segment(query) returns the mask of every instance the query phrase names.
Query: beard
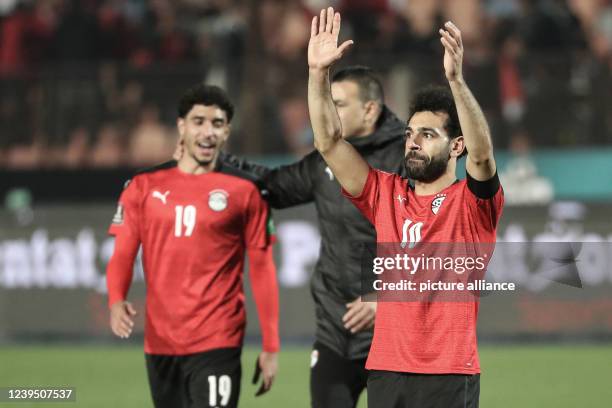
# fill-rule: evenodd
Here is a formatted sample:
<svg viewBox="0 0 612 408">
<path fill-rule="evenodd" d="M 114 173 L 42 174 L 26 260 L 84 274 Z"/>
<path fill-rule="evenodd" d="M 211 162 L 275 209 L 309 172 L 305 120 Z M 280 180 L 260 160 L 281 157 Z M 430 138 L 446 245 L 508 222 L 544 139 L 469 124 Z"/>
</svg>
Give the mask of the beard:
<svg viewBox="0 0 612 408">
<path fill-rule="evenodd" d="M 410 151 L 405 155 L 404 164 L 408 178 L 413 180 L 427 183 L 431 183 L 441 177 L 446 171 L 448 166 L 450 149 L 444 151 L 437 155 L 432 157 L 422 156 L 415 151 Z M 422 161 L 410 161 L 410 159 L 418 159 Z"/>
</svg>

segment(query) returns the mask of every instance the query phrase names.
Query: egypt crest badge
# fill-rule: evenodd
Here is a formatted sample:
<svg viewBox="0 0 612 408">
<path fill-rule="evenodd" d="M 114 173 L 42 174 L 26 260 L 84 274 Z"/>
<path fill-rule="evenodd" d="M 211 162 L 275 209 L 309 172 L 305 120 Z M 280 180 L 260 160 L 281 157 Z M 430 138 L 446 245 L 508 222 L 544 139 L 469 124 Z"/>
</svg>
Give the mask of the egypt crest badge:
<svg viewBox="0 0 612 408">
<path fill-rule="evenodd" d="M 229 194 L 224 190 L 220 189 L 216 189 L 209 193 L 209 199 L 208 204 L 210 209 L 217 212 L 224 211 L 227 207 Z"/>
<path fill-rule="evenodd" d="M 438 213 L 443 202 L 446 198 L 446 194 L 437 194 L 433 200 L 432 199 L 431 208 L 433 214 L 437 214 Z"/>
</svg>

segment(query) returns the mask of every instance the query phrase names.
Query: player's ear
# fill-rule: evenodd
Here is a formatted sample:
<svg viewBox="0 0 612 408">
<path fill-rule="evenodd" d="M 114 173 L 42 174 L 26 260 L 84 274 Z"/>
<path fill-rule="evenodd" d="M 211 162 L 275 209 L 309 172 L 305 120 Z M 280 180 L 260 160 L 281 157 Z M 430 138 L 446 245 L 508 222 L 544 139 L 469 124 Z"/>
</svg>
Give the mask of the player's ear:
<svg viewBox="0 0 612 408">
<path fill-rule="evenodd" d="M 180 138 L 182 138 L 185 132 L 185 119 L 180 117 L 178 118 L 177 119 L 177 127 L 179 134 Z"/>
<path fill-rule="evenodd" d="M 461 134 L 460 136 L 453 138 L 450 143 L 451 143 L 451 151 L 450 153 L 451 157 L 460 158 L 465 149 L 465 142 L 464 138 Z"/>
</svg>

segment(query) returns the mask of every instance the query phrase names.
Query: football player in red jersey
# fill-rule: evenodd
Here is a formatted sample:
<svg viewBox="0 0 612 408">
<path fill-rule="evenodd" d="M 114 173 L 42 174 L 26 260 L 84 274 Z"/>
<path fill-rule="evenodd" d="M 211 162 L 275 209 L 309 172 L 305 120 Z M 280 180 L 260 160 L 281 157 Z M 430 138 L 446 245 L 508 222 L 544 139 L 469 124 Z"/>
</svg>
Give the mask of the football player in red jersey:
<svg viewBox="0 0 612 408">
<path fill-rule="evenodd" d="M 131 333 L 136 309 L 126 300 L 132 277 L 134 260 L 141 245 L 147 290 L 144 351 L 152 397 L 156 407 L 237 407 L 240 389 L 241 367 L 240 358 L 246 322 L 243 287 L 244 254 L 248 254 L 252 288 L 258 311 L 263 339 L 263 350 L 258 358 L 256 373 L 263 375 L 263 382 L 258 394 L 270 389 L 277 370 L 277 353 L 279 349 L 278 320 L 278 291 L 270 237 L 267 230 L 268 208 L 250 176 L 218 162 L 219 151 L 229 136 L 233 107 L 224 91 L 215 86 L 197 85 L 187 91 L 179 103 L 177 126 L 185 146 L 185 155 L 177 162 L 170 162 L 141 172 L 128 183 L 120 197 L 118 209 L 108 232 L 116 237 L 114 252 L 107 269 L 111 329 L 118 337 L 127 338 Z"/>
<path fill-rule="evenodd" d="M 350 40 L 338 46 L 340 15 L 330 7 L 313 19 L 308 53 L 309 71 L 308 95 L 310 116 L 315 136 L 315 145 L 343 187 L 343 192 L 374 225 L 379 243 L 454 243 L 494 243 L 503 205 L 503 194 L 497 174 L 489 128 L 482 110 L 466 84 L 462 74 L 463 45 L 460 30 L 448 21 L 440 31 L 440 38 L 444 51 L 444 69 L 450 88 L 428 88 L 417 95 L 406 127 L 405 168 L 414 185 L 396 175 L 372 169 L 354 148 L 342 138 L 342 127 L 330 93 L 329 69 L 352 44 Z M 375 321 L 374 336 L 366 366 L 369 371 L 368 386 L 368 407 L 477 407 L 479 402 L 480 370 L 476 340 L 476 323 L 479 304 L 477 300 L 445 302 L 379 302 Z M 458 181 L 455 174 L 457 160 L 466 153 L 466 179 Z"/>
<path fill-rule="evenodd" d="M 218 159 L 224 163 L 249 172 L 259 179 L 267 193 L 265 197 L 271 208 L 281 209 L 314 202 L 321 234 L 321 247 L 318 260 L 311 278 L 310 288 L 315 308 L 315 339 L 311 354 L 310 377 L 310 405 L 314 408 L 353 408 L 366 388 L 367 374 L 365 363 L 372 342 L 374 320 L 377 302 L 361 302 L 361 270 L 365 260 L 359 248 L 376 242 L 375 231 L 370 222 L 345 199 L 330 169 L 317 150 L 313 151 L 294 163 L 274 168 L 269 168 L 223 152 Z M 384 103 L 383 86 L 371 68 L 353 65 L 335 72 L 332 78 L 331 91 L 342 124 L 343 136 L 362 153 L 364 158 L 372 167 L 401 174 L 403 167 L 405 136 L 405 126 Z M 180 140 L 174 158 L 179 160 L 183 150 Z"/>
</svg>

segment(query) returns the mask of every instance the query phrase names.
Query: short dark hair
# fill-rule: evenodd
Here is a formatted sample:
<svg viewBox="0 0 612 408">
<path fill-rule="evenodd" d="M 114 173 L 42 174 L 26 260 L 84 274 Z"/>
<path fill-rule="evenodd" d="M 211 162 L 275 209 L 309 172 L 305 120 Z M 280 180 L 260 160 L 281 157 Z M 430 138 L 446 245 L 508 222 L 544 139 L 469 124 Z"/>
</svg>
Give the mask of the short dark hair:
<svg viewBox="0 0 612 408">
<path fill-rule="evenodd" d="M 428 86 L 417 93 L 414 98 L 410 107 L 408 117 L 408 123 L 415 113 L 427 111 L 437 113 L 441 112 L 446 113 L 448 117 L 444 126 L 451 140 L 462 135 L 461 127 L 453 95 L 448 88 L 441 86 Z M 460 157 L 466 155 L 468 150 L 464 150 Z"/>
<path fill-rule="evenodd" d="M 332 82 L 351 81 L 355 82 L 358 86 L 360 99 L 364 102 L 371 101 L 376 101 L 382 106 L 384 103 L 384 93 L 382 84 L 376 75 L 374 70 L 368 67 L 362 66 L 350 66 L 337 71 L 332 78 Z"/>
<path fill-rule="evenodd" d="M 186 91 L 181 98 L 178 105 L 178 116 L 184 119 L 194 106 L 195 105 L 201 105 L 210 106 L 215 105 L 225 112 L 227 117 L 228 123 L 231 122 L 234 111 L 234 107 L 225 91 L 221 88 L 217 86 L 202 84 L 197 84 Z"/>
</svg>

